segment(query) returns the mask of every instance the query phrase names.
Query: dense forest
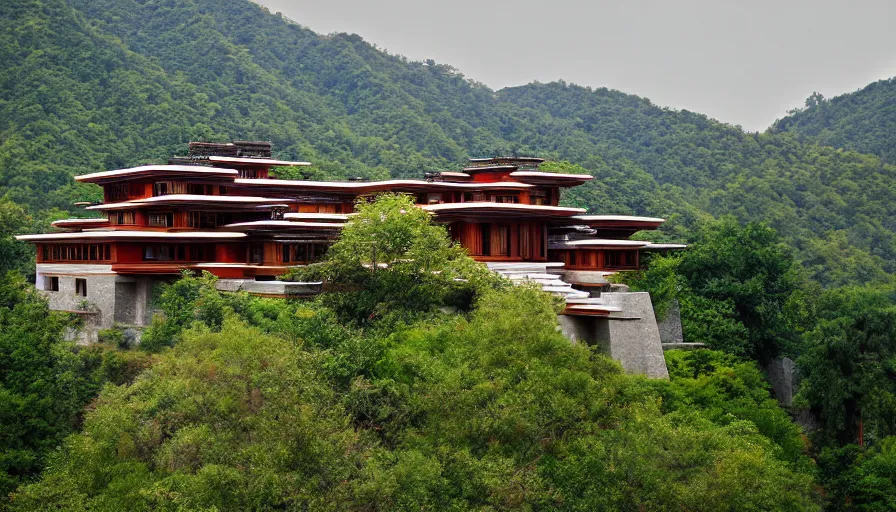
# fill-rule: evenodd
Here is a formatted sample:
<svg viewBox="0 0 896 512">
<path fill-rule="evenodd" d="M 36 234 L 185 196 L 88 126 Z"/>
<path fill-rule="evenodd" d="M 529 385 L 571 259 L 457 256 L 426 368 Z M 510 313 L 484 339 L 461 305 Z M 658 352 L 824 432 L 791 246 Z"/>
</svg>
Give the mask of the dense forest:
<svg viewBox="0 0 896 512">
<path fill-rule="evenodd" d="M 749 133 L 695 113 L 660 108 L 646 99 L 606 89 L 592 89 L 563 83 L 535 84 L 495 91 L 466 79 L 457 69 L 430 61 L 416 63 L 385 52 L 351 34 L 322 36 L 246 0 L 12 0 L 0 6 L 0 158 L 0 194 L 43 218 L 52 208 L 69 209 L 72 200 L 95 197 L 96 189 L 72 185 L 71 174 L 157 161 L 184 150 L 187 140 L 271 139 L 281 156 L 314 161 L 321 176 L 421 176 L 424 171 L 459 167 L 466 157 L 505 153 L 534 154 L 582 167 L 599 178 L 572 194 L 568 201 L 600 213 L 634 213 L 668 217 L 667 237 L 685 238 L 703 216 L 734 215 L 742 222 L 763 220 L 777 230 L 823 285 L 874 282 L 896 270 L 896 167 L 873 155 L 833 149 L 793 133 Z"/>
<path fill-rule="evenodd" d="M 0 9 L 0 272 L 0 332 L 0 510 L 510 510 L 891 510 L 896 508 L 896 175 L 891 129 L 896 121 L 894 80 L 829 100 L 816 95 L 764 133 L 750 133 L 699 114 L 659 107 L 643 97 L 559 82 L 490 90 L 448 65 L 387 54 L 354 34 L 320 35 L 246 0 L 8 0 Z M 73 201 L 98 198 L 98 188 L 73 184 L 72 175 L 165 160 L 192 141 L 242 139 L 271 140 L 279 157 L 311 160 L 315 177 L 420 177 L 424 171 L 459 168 L 470 155 L 525 154 L 549 158 L 544 170 L 593 173 L 597 179 L 566 194 L 565 202 L 599 213 L 632 213 L 669 218 L 658 238 L 691 243 L 683 255 L 651 258 L 645 271 L 623 278 L 633 289 L 650 291 L 659 317 L 677 302 L 687 341 L 706 344 L 705 350 L 666 352 L 670 381 L 652 381 L 627 374 L 593 347 L 571 345 L 556 331 L 556 303 L 535 289 L 510 287 L 472 261 L 403 197 L 387 196 L 365 206 L 323 263 L 296 270 L 291 279 L 325 279 L 343 290 L 301 302 L 219 293 L 211 275 L 188 276 L 157 291 L 157 316 L 137 347 L 118 328 L 102 332 L 101 343 L 82 348 L 64 340 L 77 321 L 54 311 L 26 280 L 34 267 L 30 249 L 12 235 L 48 229 L 48 221 L 75 213 Z M 792 408 L 781 408 L 764 380 L 764 364 L 783 356 L 795 359 L 801 384 Z M 372 246 L 391 266 L 371 272 L 364 256 Z"/>
<path fill-rule="evenodd" d="M 878 156 L 884 161 L 890 163 L 896 162 L 896 77 L 873 83 L 856 92 L 827 99 L 817 92 L 807 98 L 804 108 L 792 110 L 787 117 L 779 120 L 771 127 L 770 132 L 775 133 L 794 132 L 802 135 L 823 145 L 847 149 Z"/>
</svg>

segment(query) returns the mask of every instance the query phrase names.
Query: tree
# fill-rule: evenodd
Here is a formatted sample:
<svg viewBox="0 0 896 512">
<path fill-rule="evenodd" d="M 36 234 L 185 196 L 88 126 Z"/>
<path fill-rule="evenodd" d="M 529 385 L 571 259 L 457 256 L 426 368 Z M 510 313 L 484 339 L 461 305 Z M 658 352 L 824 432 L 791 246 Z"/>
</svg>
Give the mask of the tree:
<svg viewBox="0 0 896 512">
<path fill-rule="evenodd" d="M 288 279 L 325 279 L 336 292 L 325 296 L 326 303 L 345 319 L 350 319 L 361 324 L 392 315 L 402 317 L 431 311 L 438 307 L 447 306 L 469 309 L 481 289 L 500 285 L 501 280 L 484 266 L 468 257 L 465 249 L 450 239 L 444 226 L 432 224 L 429 212 L 415 206 L 412 197 L 399 194 L 382 194 L 372 202 L 359 201 L 356 213 L 343 229 L 339 240 L 329 248 L 323 263 L 296 270 Z"/>
<path fill-rule="evenodd" d="M 896 435 L 896 388 L 894 360 L 896 356 L 896 285 L 843 288 L 824 293 L 819 299 L 816 325 L 807 333 L 804 354 L 797 360 L 802 377 L 799 398 L 820 418 L 823 428 L 819 431 L 818 441 L 824 444 L 843 445 L 854 443 L 861 445 L 887 437 Z"/>
<path fill-rule="evenodd" d="M 18 275 L 10 271 L 0 282 L 0 495 L 4 496 L 19 484 L 35 478 L 43 468 L 49 454 L 79 425 L 82 409 L 98 392 L 106 381 L 124 382 L 133 377 L 133 371 L 141 366 L 100 347 L 79 349 L 71 342 L 63 341 L 63 330 L 74 323 L 67 315 L 50 311 L 46 300 Z"/>
<path fill-rule="evenodd" d="M 680 302 L 684 333 L 688 341 L 706 343 L 711 347 L 764 363 L 781 354 L 794 353 L 799 342 L 799 334 L 807 305 L 802 274 L 792 255 L 781 242 L 774 230 L 762 224 L 750 223 L 742 227 L 733 217 L 707 223 L 700 229 L 687 250 L 677 256 L 652 258 L 646 271 L 623 278 L 635 288 L 654 293 L 660 315 L 673 298 Z"/>
<path fill-rule="evenodd" d="M 41 483 L 23 487 L 13 497 L 12 510 L 256 510 L 345 509 L 345 481 L 355 476 L 364 445 L 336 406 L 335 397 L 318 376 L 312 359 L 294 349 L 289 343 L 229 319 L 216 334 L 201 326 L 185 332 L 181 343 L 158 357 L 156 364 L 130 386 L 107 387 L 86 420 L 83 432 L 69 438 Z"/>
</svg>

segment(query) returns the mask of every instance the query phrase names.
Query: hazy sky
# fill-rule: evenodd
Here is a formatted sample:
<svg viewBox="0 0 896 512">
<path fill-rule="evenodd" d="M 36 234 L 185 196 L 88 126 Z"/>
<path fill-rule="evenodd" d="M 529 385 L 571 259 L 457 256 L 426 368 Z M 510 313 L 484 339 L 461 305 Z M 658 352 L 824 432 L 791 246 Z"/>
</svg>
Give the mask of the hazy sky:
<svg viewBox="0 0 896 512">
<path fill-rule="evenodd" d="M 850 92 L 878 79 L 896 76 L 896 0 L 811 1 L 651 0 L 576 0 L 526 1 L 455 0 L 435 2 L 420 0 L 256 0 L 262 4 L 319 33 L 354 32 L 380 48 L 417 60 L 430 59 L 459 68 L 464 75 L 496 89 L 536 81 L 546 82 L 561 79 L 582 85 L 612 88 L 650 98 L 656 104 L 695 111 L 749 130 L 762 130 L 817 90 L 827 97 Z"/>
</svg>

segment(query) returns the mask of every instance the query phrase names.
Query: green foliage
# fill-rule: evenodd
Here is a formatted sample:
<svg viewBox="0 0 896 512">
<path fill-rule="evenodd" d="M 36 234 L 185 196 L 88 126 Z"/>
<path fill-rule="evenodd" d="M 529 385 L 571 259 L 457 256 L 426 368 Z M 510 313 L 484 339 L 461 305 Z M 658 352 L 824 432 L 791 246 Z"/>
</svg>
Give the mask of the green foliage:
<svg viewBox="0 0 896 512">
<path fill-rule="evenodd" d="M 3 196 L 0 200 L 0 275 L 4 275 L 12 269 L 26 275 L 34 275 L 34 261 L 33 252 L 23 243 L 16 241 L 13 237 L 30 229 L 38 228 L 23 208 Z"/>
<path fill-rule="evenodd" d="M 0 495 L 5 495 L 19 484 L 35 477 L 43 467 L 47 456 L 79 424 L 82 407 L 98 393 L 104 382 L 127 382 L 141 362 L 100 349 L 76 349 L 73 343 L 63 341 L 63 329 L 72 323 L 67 316 L 49 311 L 46 300 L 16 274 L 8 272 L 0 284 Z"/>
<path fill-rule="evenodd" d="M 56 507 L 85 510 L 299 510 L 306 507 L 338 510 L 345 501 L 345 481 L 356 473 L 361 443 L 336 406 L 333 393 L 318 380 L 312 359 L 296 350 L 287 342 L 241 325 L 234 319 L 226 320 L 216 334 L 201 326 L 185 332 L 181 344 L 157 358 L 157 362 L 129 387 L 107 388 L 86 421 L 83 433 L 69 439 L 42 484 L 22 488 L 13 499 L 13 510 L 46 510 Z"/>
<path fill-rule="evenodd" d="M 396 194 L 383 194 L 373 202 L 358 202 L 356 214 L 348 221 L 337 242 L 330 247 L 323 263 L 295 270 L 285 278 L 297 280 L 324 279 L 335 292 L 324 295 L 324 300 L 343 320 L 363 324 L 386 318 L 409 320 L 408 315 L 431 313 L 435 308 L 447 306 L 468 310 L 482 289 L 499 285 L 501 281 L 484 267 L 467 256 L 466 250 L 450 240 L 446 227 L 431 223 L 429 213 L 415 206 L 412 197 Z"/>
<path fill-rule="evenodd" d="M 732 217 L 703 224 L 688 250 L 679 255 L 652 258 L 646 270 L 623 278 L 635 289 L 650 291 L 660 317 L 674 299 L 679 301 L 685 338 L 689 341 L 705 343 L 713 348 L 757 360 L 763 363 L 781 354 L 794 353 L 798 347 L 800 330 L 809 303 L 803 277 L 797 265 L 772 228 L 761 224 L 751 223 L 741 227 Z"/>
<path fill-rule="evenodd" d="M 87 418 L 83 433 L 69 437 L 41 482 L 19 488 L 11 503 L 12 510 L 261 510 L 284 509 L 383 510 L 406 509 L 449 510 L 543 508 L 578 510 L 612 509 L 715 510 L 720 508 L 816 510 L 809 473 L 788 459 L 788 430 L 772 428 L 775 417 L 764 388 L 746 366 L 735 367 L 737 378 L 724 379 L 721 367 L 703 380 L 712 391 L 687 404 L 687 385 L 653 383 L 623 374 L 617 364 L 583 346 L 572 345 L 558 332 L 553 299 L 535 288 L 511 287 L 483 291 L 469 315 L 444 315 L 384 331 L 339 325 L 333 312 L 317 300 L 290 307 L 281 301 L 263 301 L 245 308 L 245 318 L 259 318 L 273 336 L 227 317 L 216 333 L 200 320 L 181 333 L 181 341 L 128 387 L 107 387 Z M 672 395 L 680 402 L 674 411 L 660 407 Z M 752 402 L 760 411 L 743 411 Z"/>
<path fill-rule="evenodd" d="M 824 145 L 854 150 L 864 153 L 877 155 L 890 164 L 896 162 L 896 109 L 892 100 L 896 92 L 896 79 L 892 78 L 873 83 L 853 93 L 846 94 L 830 99 L 825 99 L 821 94 L 815 93 L 806 100 L 806 108 L 792 111 L 789 116 L 775 122 L 771 129 L 772 132 L 795 132 Z"/>
<path fill-rule="evenodd" d="M 873 512 L 882 512 L 896 509 L 896 437 L 886 437 L 869 450 L 863 450 L 854 444 L 839 448 L 829 448 L 824 450 L 819 457 L 819 464 L 821 468 L 821 483 L 825 486 L 827 506 L 833 510 Z"/>
<path fill-rule="evenodd" d="M 226 314 L 233 309 L 240 296 L 226 297 L 218 292 L 215 287 L 216 277 L 205 270 L 199 277 L 194 277 L 190 271 L 184 271 L 182 278 L 171 284 L 161 283 L 155 291 L 158 297 L 153 306 L 161 312 L 154 316 L 151 326 L 145 331 L 141 341 L 141 348 L 147 351 L 156 352 L 177 343 L 183 330 L 198 321 L 215 330 L 220 329 Z"/>
<path fill-rule="evenodd" d="M 858 443 L 861 422 L 866 443 L 896 435 L 896 383 L 893 379 L 896 369 L 896 283 L 888 285 L 845 288 L 826 292 L 819 297 L 817 308 L 817 318 L 814 328 L 807 333 L 805 350 L 798 361 L 802 377 L 800 388 L 801 399 L 821 420 L 823 427 L 819 433 L 819 442 L 841 444 Z"/>
<path fill-rule="evenodd" d="M 697 410 L 716 424 L 727 425 L 733 422 L 746 420 L 754 424 L 758 431 L 776 444 L 778 458 L 796 465 L 809 464 L 806 454 L 807 444 L 799 429 L 777 402 L 770 396 L 769 387 L 761 370 L 755 362 L 745 362 L 725 353 L 703 349 L 691 351 L 669 351 L 665 353 L 671 382 L 655 382 L 663 395 L 663 411 L 676 411 Z"/>
<path fill-rule="evenodd" d="M 123 331 L 118 328 L 111 328 L 109 329 L 103 329 L 97 332 L 97 339 L 99 343 L 105 344 L 124 349 L 128 349 L 128 342 Z"/>
</svg>

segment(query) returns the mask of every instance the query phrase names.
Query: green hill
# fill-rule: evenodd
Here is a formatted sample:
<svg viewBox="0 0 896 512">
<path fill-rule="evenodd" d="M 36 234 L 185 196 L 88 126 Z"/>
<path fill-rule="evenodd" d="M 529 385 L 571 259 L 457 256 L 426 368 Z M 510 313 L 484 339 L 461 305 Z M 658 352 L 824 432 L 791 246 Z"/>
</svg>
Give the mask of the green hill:
<svg viewBox="0 0 896 512">
<path fill-rule="evenodd" d="M 828 99 L 816 93 L 807 99 L 805 108 L 792 111 L 789 116 L 777 121 L 770 130 L 775 133 L 792 132 L 803 135 L 824 145 L 853 150 L 880 156 L 885 162 L 896 163 L 896 78 L 874 82 L 858 91 Z"/>
<path fill-rule="evenodd" d="M 602 212 L 660 215 L 671 218 L 666 235 L 685 239 L 701 216 L 733 214 L 741 220 L 765 220 L 782 233 L 817 279 L 826 284 L 868 281 L 896 271 L 896 168 L 872 156 L 820 147 L 793 134 L 753 134 L 694 113 L 661 108 L 642 98 L 606 89 L 591 89 L 563 83 L 535 84 L 495 91 L 464 78 L 457 69 L 433 62 L 414 62 L 384 52 L 354 35 L 322 36 L 246 0 L 11 0 L 0 5 L 0 54 L 5 65 L 0 72 L 0 193 L 36 211 L 52 207 L 67 208 L 71 201 L 95 192 L 70 185 L 70 175 L 157 160 L 184 150 L 186 140 L 270 139 L 281 157 L 298 157 L 315 162 L 322 176 L 420 176 L 425 170 L 458 167 L 466 157 L 507 153 L 534 154 L 584 167 L 599 178 L 570 195 L 569 202 Z"/>
</svg>

